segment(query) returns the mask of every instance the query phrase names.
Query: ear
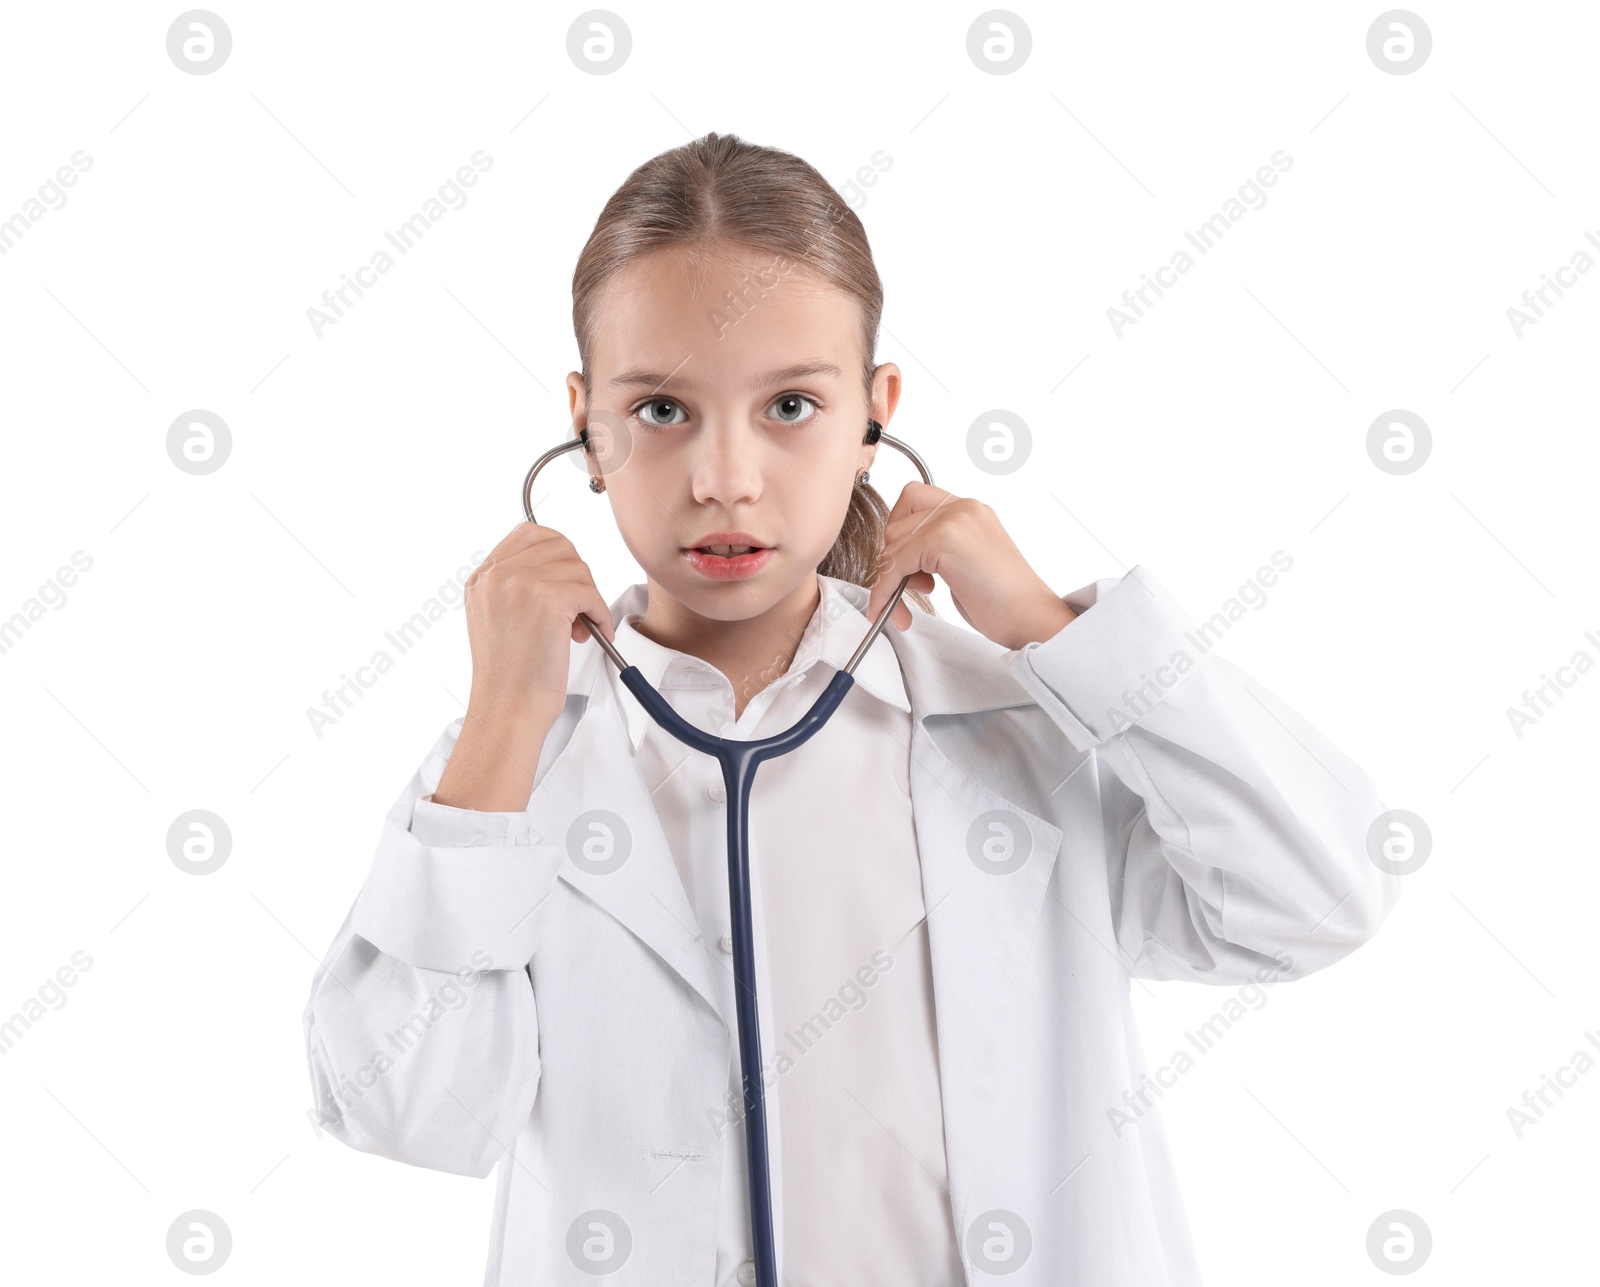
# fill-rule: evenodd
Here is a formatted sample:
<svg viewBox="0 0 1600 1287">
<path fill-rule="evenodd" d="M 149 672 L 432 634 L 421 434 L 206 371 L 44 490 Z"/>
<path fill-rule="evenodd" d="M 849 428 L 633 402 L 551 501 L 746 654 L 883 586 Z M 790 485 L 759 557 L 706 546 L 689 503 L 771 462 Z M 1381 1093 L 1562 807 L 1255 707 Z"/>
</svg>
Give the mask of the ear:
<svg viewBox="0 0 1600 1287">
<path fill-rule="evenodd" d="M 868 415 L 875 420 L 887 431 L 901 395 L 901 372 L 895 363 L 884 363 L 874 369 L 872 381 L 872 394 L 869 400 Z M 862 467 L 871 467 L 877 447 L 864 445 L 861 463 Z"/>
<path fill-rule="evenodd" d="M 585 389 L 581 372 L 571 371 L 566 378 L 566 384 L 569 397 L 569 409 L 574 425 L 574 433 L 579 422 L 587 417 L 587 393 Z"/>
<path fill-rule="evenodd" d="M 568 374 L 566 381 L 571 415 L 571 429 L 574 437 L 581 437 L 583 429 L 588 425 L 587 395 L 581 372 L 573 371 Z M 590 456 L 587 466 L 591 479 L 604 477 Z M 588 638 L 586 630 L 582 638 Z M 592 446 L 585 451 L 593 451 Z"/>
</svg>

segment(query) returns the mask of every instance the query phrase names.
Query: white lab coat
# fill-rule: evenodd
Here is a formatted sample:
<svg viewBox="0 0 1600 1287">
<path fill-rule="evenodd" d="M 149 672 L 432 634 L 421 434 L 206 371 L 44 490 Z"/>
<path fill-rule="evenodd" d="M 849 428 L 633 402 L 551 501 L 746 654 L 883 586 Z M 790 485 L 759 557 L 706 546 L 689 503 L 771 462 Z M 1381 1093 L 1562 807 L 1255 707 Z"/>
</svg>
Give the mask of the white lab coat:
<svg viewBox="0 0 1600 1287">
<path fill-rule="evenodd" d="M 1294 979 L 1338 960 L 1374 934 L 1399 896 L 1399 880 L 1368 858 L 1367 831 L 1386 808 L 1365 772 L 1285 703 L 1219 655 L 1155 576 L 1138 567 L 1065 596 L 1081 615 L 1049 640 L 1009 651 L 957 623 L 919 613 L 907 633 L 887 626 L 913 708 L 910 778 L 928 924 L 950 1198 L 971 1284 L 1003 1275 L 1017 1287 L 1195 1287 L 1199 1271 L 1158 1112 L 1141 1106 L 1132 1126 L 1125 1093 L 1145 1086 L 1147 1067 L 1130 1008 L 1130 977 L 1236 984 L 1257 978 Z M 626 1248 L 608 1283 L 724 1287 L 751 1280 L 749 1267 L 716 1262 L 718 1220 L 748 1230 L 748 1210 L 719 1210 L 726 1089 L 738 1066 L 736 1016 L 723 1012 L 712 956 L 693 940 L 694 916 L 628 746 L 597 644 L 573 645 L 566 707 L 544 746 L 524 828 L 511 842 L 490 814 L 480 844 L 428 849 L 409 832 L 413 804 L 437 787 L 462 720 L 452 722 L 389 812 L 370 872 L 316 979 L 304 1019 L 314 1098 L 327 1131 L 356 1149 L 466 1176 L 498 1175 L 486 1287 L 587 1282 Z M 568 826 L 594 808 L 625 819 L 633 849 L 621 867 L 596 875 L 568 859 Z M 781 1236 L 783 1193 L 773 1184 L 774 1223 Z M 868 591 L 840 583 L 863 611 Z M 869 802 L 827 801 L 819 806 L 863 810 Z"/>
</svg>

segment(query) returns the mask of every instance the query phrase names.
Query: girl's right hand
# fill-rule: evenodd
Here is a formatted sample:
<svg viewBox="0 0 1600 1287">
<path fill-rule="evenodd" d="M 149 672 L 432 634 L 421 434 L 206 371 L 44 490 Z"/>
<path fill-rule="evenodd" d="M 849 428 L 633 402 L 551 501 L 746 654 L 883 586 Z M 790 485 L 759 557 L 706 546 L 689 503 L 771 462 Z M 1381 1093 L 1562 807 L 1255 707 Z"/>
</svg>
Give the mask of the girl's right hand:
<svg viewBox="0 0 1600 1287">
<path fill-rule="evenodd" d="M 571 643 L 590 640 L 590 633 L 578 615 L 585 612 L 609 641 L 614 637 L 610 610 L 571 541 L 555 529 L 524 521 L 512 529 L 465 582 L 465 603 L 472 663 L 469 713 L 488 726 L 550 724 L 565 705 Z"/>
</svg>

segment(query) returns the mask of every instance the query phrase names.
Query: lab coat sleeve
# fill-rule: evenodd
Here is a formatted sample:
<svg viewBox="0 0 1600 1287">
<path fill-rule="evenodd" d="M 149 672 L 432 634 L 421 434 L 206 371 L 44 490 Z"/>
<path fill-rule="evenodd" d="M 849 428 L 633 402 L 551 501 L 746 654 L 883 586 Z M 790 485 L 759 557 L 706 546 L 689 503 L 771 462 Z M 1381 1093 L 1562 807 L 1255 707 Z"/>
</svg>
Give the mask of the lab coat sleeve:
<svg viewBox="0 0 1600 1287">
<path fill-rule="evenodd" d="M 431 800 L 464 721 L 451 723 L 389 811 L 368 875 L 315 976 L 303 1020 L 313 1095 L 312 1126 L 359 1150 L 419 1166 L 484 1178 L 494 1169 L 532 1113 L 540 1077 L 536 1000 L 528 970 L 564 850 L 544 840 L 530 814 L 478 812 L 441 806 Z"/>
<path fill-rule="evenodd" d="M 1154 575 L 1139 565 L 1119 579 L 1104 579 L 1063 598 L 1081 614 L 1048 640 L 1008 653 L 1008 665 L 1079 752 L 1092 751 L 1109 773 L 1099 772 L 1114 930 L 1124 961 L 1135 976 L 1226 984 L 1245 981 L 1266 966 L 1285 978 L 1299 977 L 1339 960 L 1375 933 L 1399 897 L 1399 879 L 1368 857 L 1368 830 L 1387 808 L 1367 774 L 1290 706 L 1221 655 Z"/>
</svg>

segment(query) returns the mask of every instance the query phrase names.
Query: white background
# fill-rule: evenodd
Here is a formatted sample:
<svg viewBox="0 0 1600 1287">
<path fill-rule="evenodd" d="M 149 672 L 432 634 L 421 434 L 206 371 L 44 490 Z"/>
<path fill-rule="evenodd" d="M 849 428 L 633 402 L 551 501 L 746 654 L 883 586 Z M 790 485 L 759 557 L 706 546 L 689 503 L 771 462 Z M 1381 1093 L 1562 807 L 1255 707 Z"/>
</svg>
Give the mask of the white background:
<svg viewBox="0 0 1600 1287">
<path fill-rule="evenodd" d="M 880 149 L 893 161 L 858 203 L 888 293 L 880 351 L 907 380 L 893 431 L 922 451 L 939 486 L 987 501 L 1058 593 L 1144 563 L 1202 620 L 1282 549 L 1294 565 L 1219 646 L 1370 769 L 1389 804 L 1425 818 L 1434 848 L 1377 939 L 1328 972 L 1276 989 L 1161 1101 L 1210 1284 L 1387 1282 L 1364 1250 L 1368 1225 L 1393 1207 L 1420 1214 L 1435 1242 L 1417 1281 L 1496 1284 L 1591 1272 L 1598 1068 L 1517 1138 L 1505 1111 L 1600 1032 L 1593 926 L 1596 670 L 1519 739 L 1505 713 L 1600 630 L 1592 557 L 1598 273 L 1589 272 L 1519 338 L 1506 313 L 1600 231 L 1593 71 L 1600 19 L 1592 5 L 1423 5 L 1434 48 L 1420 71 L 1387 75 L 1366 54 L 1379 3 L 1021 7 L 1034 47 L 1019 71 L 986 75 L 965 50 L 980 4 L 621 7 L 634 47 L 620 71 L 588 75 L 566 53 L 578 6 L 221 4 L 234 49 L 216 73 L 186 75 L 165 52 L 180 5 L 11 6 L 0 46 L 0 219 L 10 218 L 81 148 L 93 165 L 0 259 L 0 414 L 4 421 L 2 618 L 20 609 L 77 549 L 94 564 L 0 660 L 5 717 L 8 886 L 0 948 L 0 1017 L 20 1008 L 80 948 L 94 964 L 0 1060 L 6 1277 L 27 1282 L 173 1282 L 165 1230 L 185 1210 L 215 1210 L 233 1230 L 230 1282 L 480 1283 L 493 1183 L 401 1166 L 314 1135 L 300 1023 L 313 972 L 366 873 L 386 809 L 468 692 L 465 621 L 453 612 L 319 738 L 305 715 L 437 590 L 519 522 L 522 473 L 567 431 L 571 269 L 602 203 L 636 164 L 711 129 L 794 150 L 841 186 Z M 480 148 L 494 165 L 426 238 L 319 339 L 305 315 Z M 1224 239 L 1119 339 L 1106 315 L 1281 148 L 1294 164 Z M 574 536 L 608 599 L 639 578 L 600 500 L 554 466 L 539 519 Z M 1151 1063 L 1159 1063 L 1234 990 L 1134 983 Z M 967 427 L 996 407 L 1028 422 L 1034 453 L 1019 472 L 993 477 L 966 456 Z M 167 857 L 167 827 L 196 807 L 226 819 L 234 849 L 216 874 L 196 878 Z M 196 407 L 223 417 L 234 441 L 225 467 L 196 478 L 168 460 L 168 426 Z M 1394 477 L 1368 459 L 1367 427 L 1395 407 L 1427 421 L 1434 450 L 1417 472 Z M 885 452 L 873 480 L 891 498 L 913 474 Z"/>
</svg>

